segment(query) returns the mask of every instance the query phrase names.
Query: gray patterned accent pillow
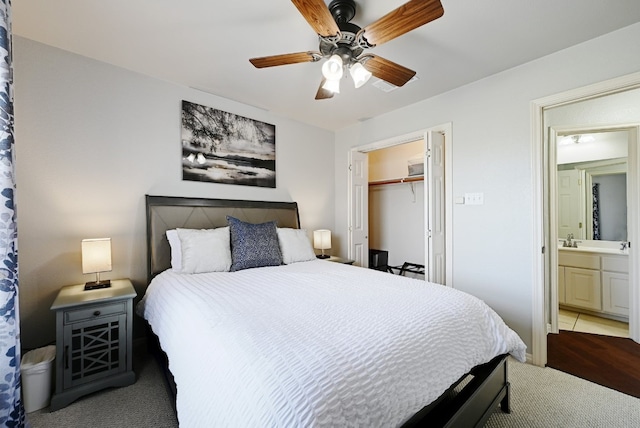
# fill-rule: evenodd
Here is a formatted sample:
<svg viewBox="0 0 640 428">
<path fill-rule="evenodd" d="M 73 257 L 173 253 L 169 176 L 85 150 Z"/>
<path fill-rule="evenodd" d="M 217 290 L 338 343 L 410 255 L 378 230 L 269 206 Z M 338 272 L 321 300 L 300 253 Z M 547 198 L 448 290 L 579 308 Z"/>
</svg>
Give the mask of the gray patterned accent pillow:
<svg viewBox="0 0 640 428">
<path fill-rule="evenodd" d="M 247 223 L 233 217 L 227 215 L 227 220 L 230 230 L 232 264 L 230 270 L 232 272 L 251 268 L 267 266 L 276 266 L 282 264 L 282 257 L 279 246 L 279 242 L 277 232 L 277 226 L 275 221 L 258 224 Z"/>
</svg>

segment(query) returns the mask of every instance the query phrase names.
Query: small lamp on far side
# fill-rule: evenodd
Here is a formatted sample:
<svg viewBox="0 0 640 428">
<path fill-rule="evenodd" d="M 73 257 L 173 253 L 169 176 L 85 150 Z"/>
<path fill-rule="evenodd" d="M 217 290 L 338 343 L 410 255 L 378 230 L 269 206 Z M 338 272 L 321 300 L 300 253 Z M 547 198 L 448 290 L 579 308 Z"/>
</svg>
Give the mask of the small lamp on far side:
<svg viewBox="0 0 640 428">
<path fill-rule="evenodd" d="M 314 248 L 322 250 L 322 254 L 317 256 L 317 257 L 321 259 L 325 259 L 330 257 L 329 255 L 325 255 L 324 250 L 331 248 L 331 231 L 324 229 L 314 231 Z"/>
<path fill-rule="evenodd" d="M 101 238 L 99 239 L 86 239 L 82 240 L 82 268 L 83 274 L 96 273 L 96 281 L 86 282 L 84 289 L 88 290 L 111 287 L 110 280 L 100 280 L 100 272 L 108 272 L 112 270 L 111 250 L 111 238 Z"/>
</svg>

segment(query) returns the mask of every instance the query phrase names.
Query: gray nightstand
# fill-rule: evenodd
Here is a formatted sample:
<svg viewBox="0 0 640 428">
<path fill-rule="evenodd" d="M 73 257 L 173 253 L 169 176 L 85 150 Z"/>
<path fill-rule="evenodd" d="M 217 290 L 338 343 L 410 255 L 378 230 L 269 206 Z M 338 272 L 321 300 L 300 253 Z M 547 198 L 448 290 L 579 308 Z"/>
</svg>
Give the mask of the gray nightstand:
<svg viewBox="0 0 640 428">
<path fill-rule="evenodd" d="M 339 263 L 352 265 L 354 262 L 354 260 L 353 260 L 342 258 L 335 256 L 331 256 L 328 258 L 323 260 Z"/>
<path fill-rule="evenodd" d="M 125 386 L 135 383 L 135 375 L 132 369 L 132 346 L 133 298 L 137 295 L 129 279 L 112 280 L 110 288 L 85 291 L 84 284 L 62 287 L 50 309 L 56 311 L 56 386 L 50 408 L 54 411 L 66 406 L 81 396 L 108 387 Z"/>
</svg>

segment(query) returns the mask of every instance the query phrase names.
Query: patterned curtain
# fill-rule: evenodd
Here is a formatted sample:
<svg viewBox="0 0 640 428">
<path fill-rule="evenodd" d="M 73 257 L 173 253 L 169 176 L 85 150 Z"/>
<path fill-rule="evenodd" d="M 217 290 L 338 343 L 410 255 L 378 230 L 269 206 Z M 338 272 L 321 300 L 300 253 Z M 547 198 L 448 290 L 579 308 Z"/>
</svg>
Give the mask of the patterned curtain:
<svg viewBox="0 0 640 428">
<path fill-rule="evenodd" d="M 17 228 L 14 201 L 15 180 L 13 152 L 14 146 L 13 127 L 14 123 L 13 108 L 13 92 L 11 34 L 11 0 L 1 0 L 0 7 L 0 425 L 6 427 L 25 427 L 24 409 L 21 399 L 20 355 L 20 334 L 18 300 Z"/>
<path fill-rule="evenodd" d="M 592 208 L 593 214 L 593 240 L 601 240 L 600 233 L 600 212 L 599 183 L 594 183 L 592 186 L 593 204 Z"/>
</svg>

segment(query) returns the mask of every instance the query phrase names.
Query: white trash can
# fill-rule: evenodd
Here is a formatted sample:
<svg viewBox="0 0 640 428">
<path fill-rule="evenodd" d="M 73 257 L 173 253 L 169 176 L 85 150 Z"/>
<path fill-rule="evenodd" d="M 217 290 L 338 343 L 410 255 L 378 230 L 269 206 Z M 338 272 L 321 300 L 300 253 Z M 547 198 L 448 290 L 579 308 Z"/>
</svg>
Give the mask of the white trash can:
<svg viewBox="0 0 640 428">
<path fill-rule="evenodd" d="M 56 353 L 56 349 L 55 345 L 50 345 L 45 347 L 32 350 L 23 355 L 21 361 L 21 371 L 23 395 L 23 400 L 26 414 L 43 408 L 49 405 L 51 390 L 52 368 Z"/>
</svg>

